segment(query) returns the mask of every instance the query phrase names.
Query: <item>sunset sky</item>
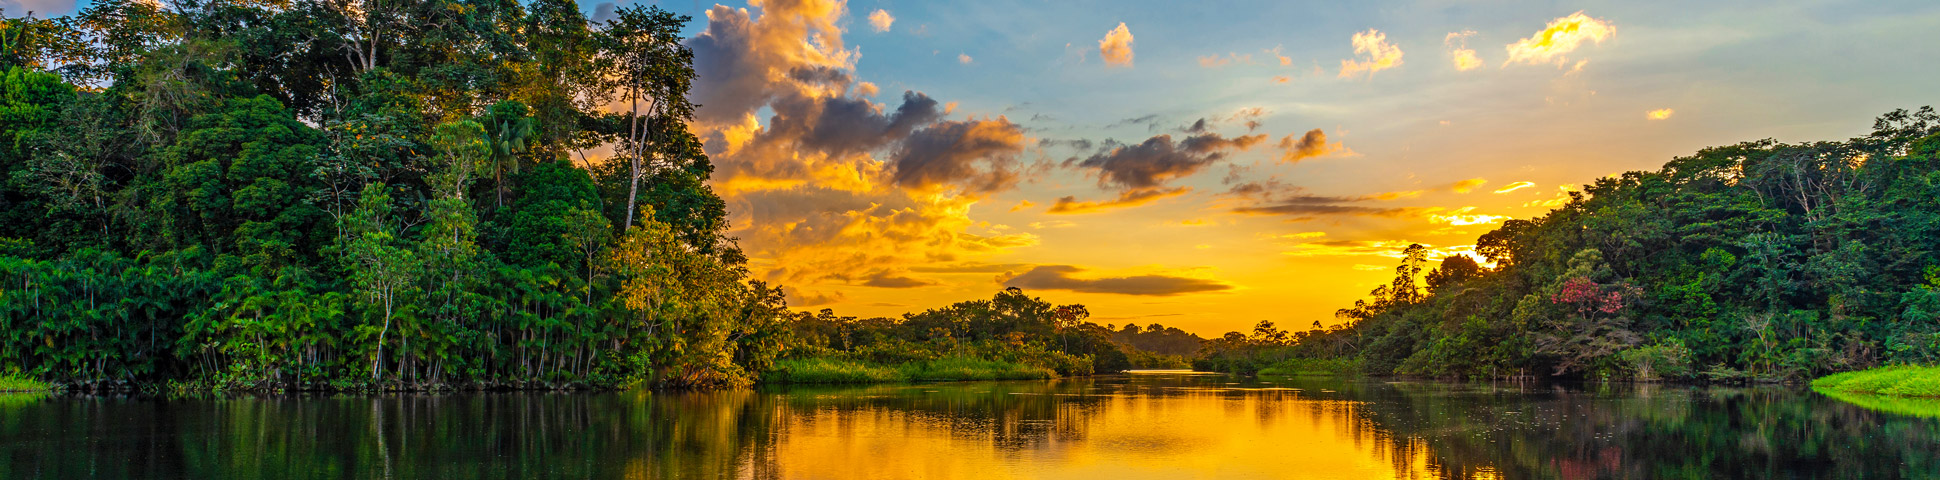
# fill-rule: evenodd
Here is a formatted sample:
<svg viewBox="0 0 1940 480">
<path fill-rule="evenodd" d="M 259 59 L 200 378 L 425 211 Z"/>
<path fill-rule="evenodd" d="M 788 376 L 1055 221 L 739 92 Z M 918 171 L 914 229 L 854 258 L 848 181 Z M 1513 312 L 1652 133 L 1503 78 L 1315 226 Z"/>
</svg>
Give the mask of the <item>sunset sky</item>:
<svg viewBox="0 0 1940 480">
<path fill-rule="evenodd" d="M 1098 323 L 1162 323 L 1211 337 L 1268 319 L 1287 327 L 1336 322 L 1332 313 L 1390 277 L 1400 247 L 1422 242 L 1440 255 L 1461 253 L 1505 218 L 1540 216 L 1573 186 L 1621 171 L 1652 168 L 1700 148 L 1768 137 L 1784 141 L 1840 139 L 1863 134 L 1878 113 L 1940 102 L 1940 1 L 1579 2 L 1126 2 L 917 2 L 808 0 L 724 5 L 675 0 L 662 6 L 693 17 L 688 43 L 696 52 L 696 127 L 717 167 L 713 187 L 725 198 L 756 277 L 787 286 L 792 307 L 862 316 L 892 315 L 990 295 L 1008 283 L 1057 303 L 1085 303 Z M 74 11 L 74 2 L 0 0 L 6 11 L 59 15 Z M 581 2 L 596 20 L 612 6 Z"/>
</svg>

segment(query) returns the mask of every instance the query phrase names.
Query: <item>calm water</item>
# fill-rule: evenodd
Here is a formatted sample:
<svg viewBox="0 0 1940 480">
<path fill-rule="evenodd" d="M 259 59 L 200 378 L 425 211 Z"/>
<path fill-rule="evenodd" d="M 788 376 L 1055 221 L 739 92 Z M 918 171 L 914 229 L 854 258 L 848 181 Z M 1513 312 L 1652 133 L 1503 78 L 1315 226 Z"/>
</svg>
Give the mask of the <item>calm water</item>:
<svg viewBox="0 0 1940 480">
<path fill-rule="evenodd" d="M 1171 374 L 1135 374 L 1054 381 L 773 389 L 709 393 L 509 394 L 359 397 L 287 397 L 176 401 L 110 398 L 0 396 L 0 478 L 881 478 L 1346 478 L 1940 478 L 1940 420 L 1869 411 L 1796 388 L 1596 387 L 1362 381 Z"/>
</svg>

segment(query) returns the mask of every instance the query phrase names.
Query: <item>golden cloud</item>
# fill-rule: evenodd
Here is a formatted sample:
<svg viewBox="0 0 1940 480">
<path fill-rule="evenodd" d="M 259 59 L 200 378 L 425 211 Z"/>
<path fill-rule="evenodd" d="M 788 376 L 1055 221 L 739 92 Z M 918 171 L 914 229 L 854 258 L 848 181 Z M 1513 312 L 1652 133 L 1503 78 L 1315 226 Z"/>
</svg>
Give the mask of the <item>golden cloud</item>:
<svg viewBox="0 0 1940 480">
<path fill-rule="evenodd" d="M 1535 183 L 1524 181 L 1520 181 L 1505 186 L 1505 187 L 1495 190 L 1494 193 L 1499 194 L 1503 194 L 1526 188 L 1534 187 Z"/>
<path fill-rule="evenodd" d="M 1029 289 L 1063 290 L 1077 292 L 1148 296 L 1170 296 L 1193 293 L 1215 292 L 1234 289 L 1232 285 L 1214 280 L 1199 278 L 1153 274 L 1095 278 L 1080 278 L 1072 275 L 1086 271 L 1081 268 L 1069 265 L 1038 265 L 1022 273 L 1007 272 L 997 277 L 997 282 L 1005 286 Z"/>
<path fill-rule="evenodd" d="M 1367 31 L 1355 33 L 1351 39 L 1355 53 L 1363 55 L 1363 60 L 1342 60 L 1339 78 L 1350 78 L 1365 71 L 1371 77 L 1373 73 L 1401 65 L 1404 53 L 1401 49 L 1385 40 L 1385 33 L 1371 29 Z"/>
<path fill-rule="evenodd" d="M 1108 32 L 1104 38 L 1099 41 L 1099 53 L 1108 66 L 1132 67 L 1134 55 L 1133 48 L 1134 38 L 1125 24 L 1121 22 L 1116 28 Z"/>
<path fill-rule="evenodd" d="M 868 20 L 873 29 L 877 32 L 886 32 L 890 30 L 895 19 L 888 11 L 881 9 L 877 9 L 868 16 Z"/>
<path fill-rule="evenodd" d="M 1565 56 L 1575 50 L 1585 41 L 1599 43 L 1615 35 L 1616 29 L 1606 21 L 1588 16 L 1580 11 L 1570 15 L 1553 20 L 1542 30 L 1528 38 L 1522 39 L 1505 47 L 1508 57 L 1504 65 L 1517 63 L 1534 64 L 1554 63 L 1560 67 L 1566 60 Z"/>
<path fill-rule="evenodd" d="M 1476 214 L 1472 213 L 1477 207 L 1469 206 L 1454 211 L 1447 215 L 1435 214 L 1429 214 L 1428 217 L 1432 222 L 1443 223 L 1455 226 L 1480 225 L 1499 223 L 1512 217 L 1497 215 Z"/>
<path fill-rule="evenodd" d="M 1658 109 L 1652 110 L 1646 113 L 1646 117 L 1651 120 L 1662 120 L 1670 118 L 1675 113 L 1673 109 L 1669 108 Z"/>
<path fill-rule="evenodd" d="M 1188 186 L 1168 189 L 1144 189 L 1128 191 L 1120 194 L 1118 198 L 1104 201 L 1080 201 L 1074 196 L 1060 197 L 1046 213 L 1067 214 L 1092 213 L 1107 210 L 1139 206 L 1163 199 L 1181 195 L 1191 190 Z"/>
<path fill-rule="evenodd" d="M 1483 64 L 1474 50 L 1466 47 L 1466 38 L 1477 33 L 1469 29 L 1468 31 L 1448 33 L 1445 38 L 1444 45 L 1448 47 L 1451 59 L 1457 71 L 1468 71 L 1480 68 Z"/>
<path fill-rule="evenodd" d="M 1339 142 L 1329 143 L 1324 132 L 1317 128 L 1309 131 L 1296 138 L 1291 133 L 1281 139 L 1277 147 L 1284 151 L 1279 160 L 1283 163 L 1296 163 L 1304 159 L 1322 156 L 1338 151 L 1344 148 Z"/>
<path fill-rule="evenodd" d="M 1474 178 L 1456 182 L 1450 187 L 1453 192 L 1460 193 L 1468 193 L 1475 188 L 1487 183 L 1487 180 L 1482 178 Z"/>
<path fill-rule="evenodd" d="M 808 0 L 795 2 L 753 2 L 757 12 L 718 6 L 708 11 L 708 28 L 686 42 L 696 53 L 695 101 L 700 105 L 692 125 L 717 167 L 709 182 L 729 205 L 731 232 L 749 257 L 749 269 L 759 278 L 795 287 L 789 298 L 799 306 L 839 302 L 842 295 L 815 289 L 829 285 L 886 288 L 916 288 L 936 283 L 910 274 L 914 267 L 1037 245 L 1039 238 L 1031 233 L 969 233 L 982 224 L 969 217 L 970 207 L 985 196 L 1011 188 L 1018 180 L 1025 137 L 1022 128 L 1002 117 L 949 120 L 950 107 L 919 92 L 905 92 L 898 105 L 872 102 L 877 87 L 854 78 L 855 51 L 845 49 L 838 23 L 846 7 L 839 1 Z M 758 118 L 758 112 L 773 112 L 770 118 Z"/>
</svg>

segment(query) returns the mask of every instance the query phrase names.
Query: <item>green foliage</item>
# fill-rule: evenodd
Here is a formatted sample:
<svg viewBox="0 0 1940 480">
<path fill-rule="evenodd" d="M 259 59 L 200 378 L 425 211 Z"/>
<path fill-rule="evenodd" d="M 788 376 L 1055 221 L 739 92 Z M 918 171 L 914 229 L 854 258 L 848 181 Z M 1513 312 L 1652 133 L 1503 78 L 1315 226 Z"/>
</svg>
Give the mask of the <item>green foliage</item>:
<svg viewBox="0 0 1940 480">
<path fill-rule="evenodd" d="M 1940 248 L 1940 169 L 1940 113 L 1925 109 L 1884 114 L 1870 135 L 1841 142 L 1780 143 L 1767 140 L 1710 148 L 1670 161 L 1661 170 L 1631 172 L 1596 180 L 1544 217 L 1510 221 L 1477 239 L 1476 258 L 1450 257 L 1426 276 L 1426 293 L 1416 291 L 1423 262 L 1418 245 L 1404 251 L 1394 279 L 1337 315 L 1347 323 L 1329 330 L 1314 329 L 1287 348 L 1274 346 L 1237 332 L 1213 344 L 1196 364 L 1240 372 L 1291 357 L 1356 359 L 1366 373 L 1468 378 L 1536 376 L 1649 380 L 1784 381 L 1887 363 L 1933 363 L 1940 354 Z"/>
<path fill-rule="evenodd" d="M 656 109 L 615 114 L 601 110 L 621 90 L 663 98 L 681 97 L 692 80 L 692 57 L 677 40 L 682 18 L 653 7 L 625 7 L 620 22 L 591 23 L 566 2 L 424 2 L 360 8 L 333 2 L 193 2 L 161 8 L 153 3 L 105 0 L 62 20 L 10 19 L 0 26 L 0 266 L 0 371 L 87 389 L 167 388 L 190 391 L 381 388 L 695 386 L 740 385 L 773 366 L 791 340 L 779 289 L 747 280 L 740 253 L 726 236 L 725 207 L 704 183 L 712 165 L 685 124 L 692 105 L 655 101 Z M 567 153 L 615 145 L 648 163 L 625 179 L 575 166 Z M 639 181 L 649 188 L 620 199 L 602 186 Z M 634 204 L 650 221 L 615 221 Z"/>
<path fill-rule="evenodd" d="M 35 392 L 44 392 L 54 389 L 52 384 L 36 380 L 20 374 L 9 373 L 0 375 L 0 393 Z"/>
</svg>

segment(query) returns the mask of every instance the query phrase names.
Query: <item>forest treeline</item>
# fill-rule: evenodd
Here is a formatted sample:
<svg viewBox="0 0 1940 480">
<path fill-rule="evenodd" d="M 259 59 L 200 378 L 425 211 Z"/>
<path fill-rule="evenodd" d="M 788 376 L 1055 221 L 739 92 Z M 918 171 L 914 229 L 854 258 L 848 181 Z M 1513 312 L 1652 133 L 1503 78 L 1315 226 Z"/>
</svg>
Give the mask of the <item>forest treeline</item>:
<svg viewBox="0 0 1940 480">
<path fill-rule="evenodd" d="M 752 279 L 728 228 L 724 202 L 705 184 L 713 168 L 688 126 L 694 60 L 678 31 L 690 19 L 650 6 L 619 7 L 610 20 L 590 22 L 572 0 L 447 0 L 392 2 L 332 0 L 158 2 L 106 0 L 66 18 L 8 18 L 0 28 L 0 362 L 0 374 L 85 389 L 169 385 L 175 390 L 556 387 L 714 387 L 746 385 L 775 370 L 777 360 L 826 357 L 921 364 L 954 361 L 1074 375 L 1123 367 L 1125 356 L 1078 306 L 1055 306 L 1017 291 L 894 319 L 854 322 L 787 309 L 781 289 Z M 611 156 L 590 161 L 584 152 L 605 149 Z"/>
<path fill-rule="evenodd" d="M 1671 161 L 1656 171 L 1633 171 L 1600 179 L 1571 194 L 1568 203 L 1539 218 L 1509 221 L 1477 239 L 1477 256 L 1451 255 L 1429 270 L 1426 247 L 1414 245 L 1403 252 L 1393 280 L 1337 314 L 1344 321 L 1332 328 L 1287 332 L 1265 321 L 1251 333 L 1234 332 L 1212 341 L 1196 363 L 1202 368 L 1252 372 L 1274 364 L 1337 360 L 1368 374 L 1479 378 L 1520 376 L 1782 382 L 1884 364 L 1933 364 L 1940 361 L 1940 114 L 1929 108 L 1893 111 L 1877 119 L 1871 134 L 1849 140 L 1791 143 L 1763 140 L 1707 149 Z"/>
</svg>

